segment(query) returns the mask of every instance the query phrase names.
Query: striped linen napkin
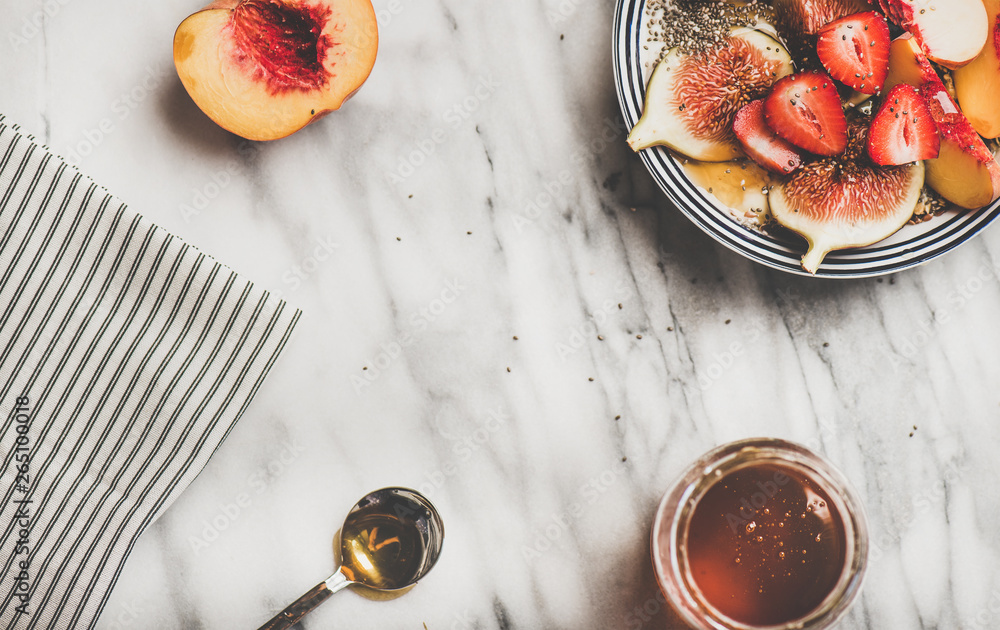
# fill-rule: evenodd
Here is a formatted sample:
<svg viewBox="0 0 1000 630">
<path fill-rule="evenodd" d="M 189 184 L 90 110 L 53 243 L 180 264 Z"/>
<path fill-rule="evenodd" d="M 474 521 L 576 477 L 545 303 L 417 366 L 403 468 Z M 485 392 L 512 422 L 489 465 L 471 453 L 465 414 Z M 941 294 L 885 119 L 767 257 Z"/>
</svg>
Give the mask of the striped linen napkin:
<svg viewBox="0 0 1000 630">
<path fill-rule="evenodd" d="M 134 212 L 0 117 L 0 408 L 3 420 L 0 441 L 0 629 L 74 629 L 93 627 L 137 537 L 197 476 L 245 410 L 291 334 L 301 314 Z"/>
</svg>

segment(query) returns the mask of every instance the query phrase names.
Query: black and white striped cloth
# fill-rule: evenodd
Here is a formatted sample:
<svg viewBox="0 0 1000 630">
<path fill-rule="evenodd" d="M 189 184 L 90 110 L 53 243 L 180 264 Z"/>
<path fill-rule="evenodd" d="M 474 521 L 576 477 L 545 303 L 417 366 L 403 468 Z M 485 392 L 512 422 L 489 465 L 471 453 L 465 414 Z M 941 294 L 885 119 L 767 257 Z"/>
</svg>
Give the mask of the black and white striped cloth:
<svg viewBox="0 0 1000 630">
<path fill-rule="evenodd" d="M 0 418 L 0 629 L 92 628 L 137 537 L 195 478 L 241 416 L 286 343 L 301 313 L 144 219 L 0 117 Z"/>
</svg>

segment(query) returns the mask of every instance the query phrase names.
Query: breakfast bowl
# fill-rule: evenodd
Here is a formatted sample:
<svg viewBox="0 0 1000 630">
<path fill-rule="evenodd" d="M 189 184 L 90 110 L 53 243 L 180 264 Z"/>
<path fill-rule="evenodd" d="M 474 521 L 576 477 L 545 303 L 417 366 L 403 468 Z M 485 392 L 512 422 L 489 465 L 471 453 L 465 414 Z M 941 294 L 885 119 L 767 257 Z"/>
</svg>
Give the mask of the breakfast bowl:
<svg viewBox="0 0 1000 630">
<path fill-rule="evenodd" d="M 978 209 L 968 210 L 950 204 L 909 222 L 889 237 L 866 246 L 830 251 L 812 273 L 803 269 L 802 260 L 807 248 L 806 239 L 780 226 L 760 226 L 747 218 L 742 210 L 724 204 L 705 182 L 694 175 L 684 156 L 663 146 L 656 146 L 638 151 L 640 158 L 653 178 L 674 206 L 705 233 L 728 248 L 763 265 L 792 274 L 830 278 L 865 278 L 894 273 L 915 267 L 940 257 L 973 238 L 995 220 L 1000 212 L 1000 199 Z M 655 20 L 649 0 L 623 0 L 617 5 L 614 22 L 613 62 L 618 97 L 626 127 L 633 129 L 643 113 L 649 79 L 665 47 L 650 31 Z M 746 187 L 757 185 L 753 178 L 747 178 Z"/>
</svg>

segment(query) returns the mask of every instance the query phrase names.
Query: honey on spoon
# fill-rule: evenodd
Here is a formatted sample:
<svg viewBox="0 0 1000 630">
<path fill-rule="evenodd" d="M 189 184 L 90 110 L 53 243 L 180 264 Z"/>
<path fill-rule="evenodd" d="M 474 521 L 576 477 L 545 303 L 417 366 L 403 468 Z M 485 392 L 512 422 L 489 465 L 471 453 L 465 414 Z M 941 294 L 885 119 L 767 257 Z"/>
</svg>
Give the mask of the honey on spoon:
<svg viewBox="0 0 1000 630">
<path fill-rule="evenodd" d="M 352 584 L 359 584 L 378 591 L 394 591 L 410 587 L 427 574 L 439 558 L 444 536 L 444 527 L 437 510 L 422 494 L 406 488 L 386 488 L 369 493 L 353 507 L 347 516 L 341 531 L 341 566 L 331 577 L 321 582 L 266 623 L 258 630 L 280 630 L 290 628 L 309 612 L 325 601 L 334 593 Z"/>
</svg>

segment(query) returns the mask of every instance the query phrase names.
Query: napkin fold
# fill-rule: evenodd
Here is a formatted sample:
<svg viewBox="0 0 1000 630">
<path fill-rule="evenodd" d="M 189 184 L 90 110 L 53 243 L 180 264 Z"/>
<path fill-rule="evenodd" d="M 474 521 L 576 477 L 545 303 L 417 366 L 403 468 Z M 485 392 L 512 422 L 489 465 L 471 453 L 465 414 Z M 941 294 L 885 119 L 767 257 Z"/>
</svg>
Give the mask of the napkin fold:
<svg viewBox="0 0 1000 630">
<path fill-rule="evenodd" d="M 178 496 L 200 472 L 247 407 L 288 340 L 301 314 L 209 257 L 150 223 L 0 116 L 0 419 L 0 629 L 90 628 L 94 625 L 136 539 Z"/>
</svg>

